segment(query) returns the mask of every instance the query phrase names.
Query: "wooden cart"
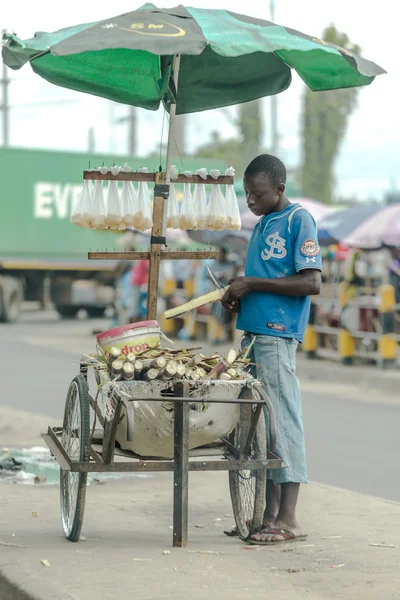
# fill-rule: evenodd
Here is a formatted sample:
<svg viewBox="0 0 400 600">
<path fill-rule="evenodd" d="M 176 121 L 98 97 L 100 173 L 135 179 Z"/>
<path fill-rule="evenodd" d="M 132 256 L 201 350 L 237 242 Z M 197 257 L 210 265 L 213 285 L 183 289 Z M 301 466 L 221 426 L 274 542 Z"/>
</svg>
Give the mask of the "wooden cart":
<svg viewBox="0 0 400 600">
<path fill-rule="evenodd" d="M 152 397 L 152 402 L 172 402 L 174 411 L 174 459 L 141 456 L 120 449 L 116 444 L 116 433 L 124 410 L 127 438 L 132 437 L 133 420 L 132 403 L 124 396 L 115 394 L 112 418 L 105 419 L 96 402 L 101 385 L 99 371 L 83 360 L 79 373 L 70 384 L 66 401 L 62 428 L 50 428 L 43 438 L 60 466 L 61 508 L 63 526 L 66 537 L 72 541 L 78 541 L 83 521 L 88 473 L 120 472 L 118 473 L 172 471 L 174 481 L 173 524 L 173 545 L 179 547 L 186 546 L 188 523 L 188 471 L 228 471 L 233 511 L 239 535 L 244 539 L 262 524 L 265 501 L 266 469 L 280 468 L 285 466 L 280 458 L 273 454 L 276 439 L 275 418 L 270 402 L 259 381 L 242 380 L 240 397 L 211 400 L 206 402 L 240 403 L 240 419 L 234 431 L 214 444 L 189 451 L 189 403 L 203 402 L 192 395 L 193 381 L 176 382 L 172 395 Z M 201 259 L 216 255 L 211 252 L 171 252 L 161 250 L 166 243 L 164 235 L 164 203 L 169 191 L 165 173 L 120 173 L 115 176 L 94 171 L 84 171 L 84 178 L 96 180 L 139 181 L 154 182 L 153 227 L 149 252 L 89 252 L 89 259 L 129 260 L 150 259 L 147 313 L 147 319 L 156 319 L 160 261 L 164 259 Z M 233 184 L 233 177 L 223 176 L 215 180 L 208 176 L 208 184 Z M 199 176 L 179 176 L 178 182 L 205 183 Z M 94 371 L 95 392 L 89 389 L 89 372 Z M 92 424 L 97 419 L 102 428 L 96 429 Z M 269 425 L 268 436 L 266 432 L 266 421 Z"/>
</svg>

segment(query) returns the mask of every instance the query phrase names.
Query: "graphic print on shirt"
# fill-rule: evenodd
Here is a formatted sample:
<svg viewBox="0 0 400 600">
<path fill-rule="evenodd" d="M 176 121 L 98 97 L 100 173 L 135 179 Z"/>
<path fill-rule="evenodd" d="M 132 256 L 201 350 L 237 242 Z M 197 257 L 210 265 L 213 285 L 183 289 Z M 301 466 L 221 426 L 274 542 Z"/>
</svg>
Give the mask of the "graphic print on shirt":
<svg viewBox="0 0 400 600">
<path fill-rule="evenodd" d="M 276 233 L 271 234 L 266 237 L 266 248 L 262 251 L 261 256 L 263 260 L 270 260 L 271 258 L 284 259 L 287 255 L 286 245 L 286 241 L 284 238 L 280 237 L 278 232 L 274 232 Z"/>
<path fill-rule="evenodd" d="M 305 241 L 301 247 L 300 251 L 304 256 L 309 257 L 315 257 L 320 252 L 320 248 L 318 244 L 318 243 L 311 239 L 309 239 Z M 307 262 L 309 262 L 308 260 L 307 258 Z"/>
</svg>

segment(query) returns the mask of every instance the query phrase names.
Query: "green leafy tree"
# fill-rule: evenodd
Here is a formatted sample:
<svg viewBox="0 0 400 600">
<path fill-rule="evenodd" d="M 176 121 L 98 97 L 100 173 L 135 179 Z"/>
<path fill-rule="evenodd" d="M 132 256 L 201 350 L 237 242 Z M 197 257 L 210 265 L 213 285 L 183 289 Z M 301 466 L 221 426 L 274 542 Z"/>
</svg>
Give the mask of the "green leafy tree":
<svg viewBox="0 0 400 600">
<path fill-rule="evenodd" d="M 195 156 L 199 158 L 212 158 L 225 160 L 235 167 L 237 175 L 241 175 L 249 162 L 260 153 L 262 133 L 261 102 L 258 100 L 239 105 L 239 114 L 237 119 L 232 118 L 229 112 L 225 111 L 225 115 L 237 129 L 237 137 L 226 140 L 222 139 L 217 131 L 212 132 L 211 136 L 211 140 L 197 150 Z"/>
<path fill-rule="evenodd" d="M 333 171 L 336 158 L 347 129 L 350 117 L 356 106 L 358 88 L 345 89 L 323 92 L 312 92 L 308 90 L 304 93 L 302 120 L 302 163 L 300 173 L 300 183 L 304 193 L 308 197 L 327 203 L 331 203 L 333 187 Z M 351 42 L 346 34 L 339 32 L 333 25 L 324 30 L 322 39 L 326 41 L 337 45 L 353 53 L 359 54 L 360 48 Z"/>
</svg>

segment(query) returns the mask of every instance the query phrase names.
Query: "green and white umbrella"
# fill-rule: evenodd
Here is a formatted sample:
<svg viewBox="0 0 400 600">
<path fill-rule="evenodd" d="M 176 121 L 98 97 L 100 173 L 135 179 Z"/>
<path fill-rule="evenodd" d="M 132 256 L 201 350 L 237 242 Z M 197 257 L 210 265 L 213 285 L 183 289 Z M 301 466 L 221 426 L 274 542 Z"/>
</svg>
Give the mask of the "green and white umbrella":
<svg viewBox="0 0 400 600">
<path fill-rule="evenodd" d="M 31 39 L 23 41 L 10 34 L 5 34 L 5 44 L 2 51 L 5 64 L 16 70 L 28 62 L 36 73 L 54 84 L 107 98 L 115 101 L 156 111 L 161 101 L 172 98 L 168 93 L 169 73 L 175 55 L 180 55 L 179 93 L 177 97 L 177 114 L 188 113 L 232 105 L 279 93 L 288 88 L 291 82 L 291 69 L 295 70 L 310 89 L 316 91 L 367 85 L 378 75 L 386 72 L 375 64 L 334 45 L 279 25 L 224 10 L 199 9 L 180 6 L 170 9 L 159 9 L 149 3 L 140 9 L 102 21 L 65 28 L 54 33 L 39 32 Z"/>
<path fill-rule="evenodd" d="M 103 97 L 126 104 L 154 110 L 163 102 L 171 114 L 170 131 L 173 126 L 174 114 L 183 114 L 237 104 L 282 92 L 290 86 L 292 68 L 296 71 L 310 89 L 316 91 L 367 85 L 385 70 L 373 63 L 334 45 L 276 24 L 223 10 L 200 9 L 180 6 L 170 9 L 160 9 L 149 3 L 137 10 L 102 21 L 77 25 L 51 33 L 38 32 L 32 39 L 23 41 L 13 34 L 5 34 L 2 52 L 4 63 L 11 68 L 18 69 L 29 62 L 34 72 L 50 82 L 63 87 Z M 167 177 L 169 164 L 169 151 L 167 157 Z"/>
</svg>

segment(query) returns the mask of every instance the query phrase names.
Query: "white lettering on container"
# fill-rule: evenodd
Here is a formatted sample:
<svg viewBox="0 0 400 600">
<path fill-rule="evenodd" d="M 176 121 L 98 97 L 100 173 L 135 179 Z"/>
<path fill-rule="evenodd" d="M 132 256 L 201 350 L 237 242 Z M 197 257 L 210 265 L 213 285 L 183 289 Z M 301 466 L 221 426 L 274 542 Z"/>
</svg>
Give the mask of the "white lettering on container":
<svg viewBox="0 0 400 600">
<path fill-rule="evenodd" d="M 34 187 L 34 216 L 37 218 L 43 218 L 45 219 L 52 218 L 53 214 L 52 205 L 52 196 L 53 186 L 51 183 L 43 182 L 37 182 Z"/>
</svg>

